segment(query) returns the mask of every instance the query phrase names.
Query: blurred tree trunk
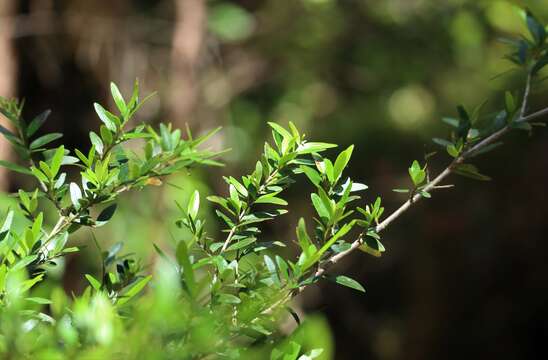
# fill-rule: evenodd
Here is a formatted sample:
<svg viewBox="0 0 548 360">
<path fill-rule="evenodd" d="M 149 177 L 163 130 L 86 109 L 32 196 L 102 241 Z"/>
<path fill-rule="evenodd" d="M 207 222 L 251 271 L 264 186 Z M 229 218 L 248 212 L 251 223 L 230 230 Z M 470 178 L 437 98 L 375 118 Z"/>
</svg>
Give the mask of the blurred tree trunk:
<svg viewBox="0 0 548 360">
<path fill-rule="evenodd" d="M 15 53 L 13 45 L 13 33 L 15 10 L 15 1 L 9 0 L 2 0 L 0 3 L 0 96 L 7 97 L 12 97 L 16 95 L 15 87 L 17 66 Z M 10 157 L 10 149 L 9 145 L 5 139 L 0 136 L 0 159 L 6 159 Z M 0 168 L 0 190 L 7 190 L 8 186 L 8 174 L 5 168 Z M 0 123 L 7 127 L 6 119 L 0 116 Z"/>
<path fill-rule="evenodd" d="M 189 121 L 189 116 L 195 108 L 198 98 L 198 90 L 196 84 L 195 70 L 199 63 L 202 48 L 204 41 L 206 14 L 206 5 L 204 0 L 175 0 L 176 10 L 176 20 L 173 38 L 172 57 L 172 70 L 170 102 L 170 111 L 172 119 L 180 125 L 185 121 Z"/>
</svg>

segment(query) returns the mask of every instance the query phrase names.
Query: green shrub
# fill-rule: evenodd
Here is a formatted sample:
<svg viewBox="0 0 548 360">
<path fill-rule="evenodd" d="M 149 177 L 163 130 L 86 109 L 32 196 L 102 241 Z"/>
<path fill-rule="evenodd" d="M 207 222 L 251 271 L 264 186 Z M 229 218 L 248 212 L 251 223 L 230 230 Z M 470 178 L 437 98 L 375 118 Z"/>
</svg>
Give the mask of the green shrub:
<svg viewBox="0 0 548 360">
<path fill-rule="evenodd" d="M 0 161 L 0 165 L 36 179 L 38 185 L 34 190 L 18 190 L 18 207 L 5 214 L 0 229 L 0 354 L 5 358 L 60 359 L 98 358 L 187 359 L 232 358 L 310 359 L 328 356 L 303 338 L 301 329 L 286 337 L 279 329 L 280 320 L 291 315 L 300 321 L 288 305 L 291 299 L 312 284 L 324 279 L 364 292 L 362 285 L 347 276 L 326 274 L 329 267 L 357 249 L 374 256 L 381 256 L 384 250 L 379 233 L 421 198 L 430 198 L 433 191 L 448 187 L 442 182 L 453 173 L 481 180 L 489 180 L 469 160 L 499 146 L 501 137 L 515 129 L 531 132 L 535 120 L 548 113 L 548 109 L 528 114 L 527 99 L 541 69 L 548 64 L 548 48 L 545 28 L 528 12 L 526 18 L 531 37 L 508 41 L 515 51 L 507 57 L 526 75 L 525 88 L 519 99 L 507 91 L 503 108 L 494 115 L 482 115 L 480 109 L 470 113 L 462 106 L 458 106 L 458 117 L 444 119 L 453 129 L 449 139 L 433 139 L 453 158 L 447 168 L 436 176 L 430 174 L 427 155 L 423 162 L 413 161 L 409 168 L 410 187 L 394 190 L 408 194 L 408 201 L 385 218 L 380 197 L 365 203 L 359 195 L 368 187 L 351 179 L 344 172 L 352 156 L 353 145 L 342 151 L 332 160 L 324 154 L 337 145 L 310 141 L 290 122 L 288 129 L 271 122 L 273 142 L 264 144 L 264 150 L 251 173 L 240 178 L 226 177 L 228 196 L 207 196 L 217 207 L 216 212 L 227 236 L 222 238 L 208 236 L 205 221 L 197 215 L 204 196 L 195 191 L 187 204 L 177 204 L 181 214 L 175 224 L 192 235 L 177 242 L 176 247 L 166 252 L 155 246 L 160 258 L 157 266 L 149 275 L 135 257 L 121 254 L 121 242 L 102 253 L 101 278 L 82 273 L 90 285 L 79 295 L 67 295 L 60 284 L 44 297 L 37 296 L 37 286 L 57 264 L 58 259 L 79 249 L 68 244 L 70 234 L 83 227 L 94 228 L 107 224 L 116 211 L 116 202 L 122 193 L 159 183 L 159 179 L 181 170 L 201 166 L 217 166 L 219 154 L 202 148 L 216 130 L 195 139 L 188 129 L 185 134 L 169 125 L 128 127 L 135 113 L 147 99 L 140 101 L 138 82 L 128 102 L 124 99 L 115 84 L 110 84 L 117 114 L 95 103 L 95 109 L 102 123 L 98 133 L 90 132 L 91 150 L 85 152 L 47 146 L 63 135 L 56 133 L 35 137 L 36 132 L 48 118 L 49 112 L 44 112 L 28 122 L 22 116 L 23 105 L 16 100 L 0 99 L 0 111 L 11 123 L 13 131 L 0 126 L 1 133 L 11 143 L 25 165 Z M 296 181 L 309 181 L 317 189 L 309 196 L 316 213 L 314 220 L 299 219 L 295 238 L 301 252 L 295 258 L 281 256 L 278 250 L 292 240 L 266 242 L 261 240 L 261 225 L 287 212 L 283 192 Z M 54 204 L 57 219 L 44 218 L 43 202 Z M 73 177 L 64 172 L 68 165 L 79 169 L 79 176 Z M 124 146 L 130 140 L 142 146 L 138 150 Z"/>
</svg>

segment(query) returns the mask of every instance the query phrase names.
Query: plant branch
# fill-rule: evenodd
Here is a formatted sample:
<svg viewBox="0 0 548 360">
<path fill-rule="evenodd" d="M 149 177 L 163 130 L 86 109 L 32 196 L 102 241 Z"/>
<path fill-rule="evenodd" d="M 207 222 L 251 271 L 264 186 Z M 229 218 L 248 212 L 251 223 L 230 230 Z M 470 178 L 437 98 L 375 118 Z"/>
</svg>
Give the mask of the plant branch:
<svg viewBox="0 0 548 360">
<path fill-rule="evenodd" d="M 423 190 L 427 192 L 436 189 L 441 182 L 451 175 L 455 166 L 462 163 L 480 150 L 494 143 L 513 128 L 511 123 L 477 143 L 456 158 L 437 176 L 425 186 Z M 409 209 L 411 206 L 422 198 L 421 194 L 415 194 L 374 228 L 377 233 L 382 231 Z M 525 115 L 526 108 L 531 86 L 531 76 L 529 75 L 527 80 L 519 118 L 512 123 L 525 123 L 544 116 L 548 114 L 548 107 L 529 115 Z M 363 233 L 351 245 L 349 249 L 334 255 L 327 259 L 317 270 L 313 276 L 318 277 L 324 274 L 327 268 L 341 260 L 362 245 L 363 241 Z"/>
<path fill-rule="evenodd" d="M 245 216 L 249 214 L 250 211 L 256 200 L 256 198 L 251 200 L 248 207 L 242 212 L 241 211 L 236 222 L 230 231 L 220 251 L 220 255 L 221 254 L 226 251 L 231 242 L 233 237 L 236 233 L 237 228 L 241 225 L 242 220 Z M 279 168 L 274 170 L 260 187 L 257 193 L 257 198 L 259 197 L 275 178 L 278 174 L 282 168 Z"/>
</svg>

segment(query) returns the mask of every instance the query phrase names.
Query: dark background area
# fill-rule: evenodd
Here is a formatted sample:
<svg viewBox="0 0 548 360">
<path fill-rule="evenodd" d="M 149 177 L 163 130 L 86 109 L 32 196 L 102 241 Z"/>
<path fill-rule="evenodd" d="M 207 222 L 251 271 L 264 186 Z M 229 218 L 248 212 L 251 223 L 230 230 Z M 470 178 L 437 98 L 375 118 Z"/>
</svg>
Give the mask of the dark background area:
<svg viewBox="0 0 548 360">
<path fill-rule="evenodd" d="M 173 122 L 178 127 L 186 123 L 198 132 L 221 125 L 223 129 L 213 146 L 233 149 L 224 159 L 228 166 L 177 177 L 170 181 L 184 187 L 183 191 L 170 187 L 149 190 L 143 195 L 129 195 L 114 223 L 100 233 L 104 243 L 127 240 L 129 248 L 147 258 L 152 252 L 152 243 L 167 241 L 174 217 L 172 198 L 183 199 L 194 185 L 206 192 L 227 192 L 220 175 L 242 175 L 252 168 L 264 140 L 270 138 L 266 121 L 294 122 L 314 140 L 356 145 L 349 176 L 370 186 L 365 195 L 367 202 L 382 194 L 387 213 L 397 208 L 406 198 L 390 189 L 408 186 L 407 166 L 436 148 L 429 138 L 446 135 L 448 128 L 440 120 L 442 116 L 454 116 L 457 103 L 472 109 L 486 100 L 485 115 L 501 106 L 504 89 L 520 94 L 524 76 L 516 71 L 494 78 L 513 67 L 502 58 L 507 48 L 497 38 L 526 32 L 514 1 L 342 0 L 141 1 L 133 0 L 102 1 L 2 0 L 0 10 L 0 76 L 0 95 L 25 97 L 27 118 L 51 107 L 53 120 L 42 130 L 64 132 L 64 146 L 88 148 L 88 132 L 99 124 L 92 107 L 93 101 L 108 102 L 108 84 L 112 79 L 127 93 L 138 76 L 146 92 L 159 91 L 141 115 L 141 120 Z M 420 202 L 382 234 L 387 251 L 381 259 L 355 253 L 332 270 L 358 279 L 368 291 L 363 295 L 327 282 L 310 289 L 295 302 L 306 314 L 321 313 L 329 320 L 338 359 L 536 359 L 545 357 L 548 334 L 548 257 L 547 230 L 548 136 L 543 128 L 530 135 L 520 131 L 505 138 L 505 146 L 474 161 L 483 172 L 494 178 L 490 183 L 452 177 L 453 189 L 435 191 L 432 199 Z M 299 184 L 288 192 L 291 213 L 269 227 L 266 236 L 290 243 L 298 217 L 313 213 L 308 199 L 309 187 Z M 80 274 L 95 266 L 93 249 L 68 259 L 63 276 L 67 289 L 79 289 Z M 534 87 L 530 111 L 548 106 L 548 89 L 541 84 Z M 526 2 L 544 21 L 548 20 L 548 1 Z M 440 151 L 430 165 L 434 174 L 443 169 L 449 158 Z M 22 179 L 7 176 L 2 184 L 6 191 L 26 185 Z M 85 243 L 90 235 L 82 234 L 73 241 Z"/>
</svg>

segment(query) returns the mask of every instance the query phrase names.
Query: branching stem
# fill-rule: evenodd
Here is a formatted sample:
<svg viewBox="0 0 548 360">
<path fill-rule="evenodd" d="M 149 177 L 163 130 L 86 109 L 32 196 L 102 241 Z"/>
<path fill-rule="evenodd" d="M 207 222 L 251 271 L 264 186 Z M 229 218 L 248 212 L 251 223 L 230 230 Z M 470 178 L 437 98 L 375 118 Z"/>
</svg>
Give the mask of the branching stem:
<svg viewBox="0 0 548 360">
<path fill-rule="evenodd" d="M 548 114 L 548 107 L 529 115 L 525 115 L 531 87 L 531 73 L 527 77 L 524 94 L 521 107 L 519 114 L 519 118 L 474 145 L 454 159 L 441 173 L 432 180 L 426 184 L 422 191 L 428 192 L 440 187 L 439 184 L 444 180 L 451 175 L 455 167 L 471 157 L 480 150 L 484 149 L 485 147 L 494 143 L 509 132 L 512 128 L 512 124 L 526 123 L 544 116 Z M 363 242 L 363 235 L 360 235 L 351 245 L 348 249 L 342 252 L 335 254 L 326 260 L 317 270 L 314 274 L 315 278 L 323 275 L 328 268 L 357 249 Z M 375 227 L 375 232 L 380 232 L 387 228 L 391 223 L 397 219 L 404 213 L 414 204 L 422 198 L 421 194 L 417 193 L 404 203 L 396 210 Z"/>
</svg>

